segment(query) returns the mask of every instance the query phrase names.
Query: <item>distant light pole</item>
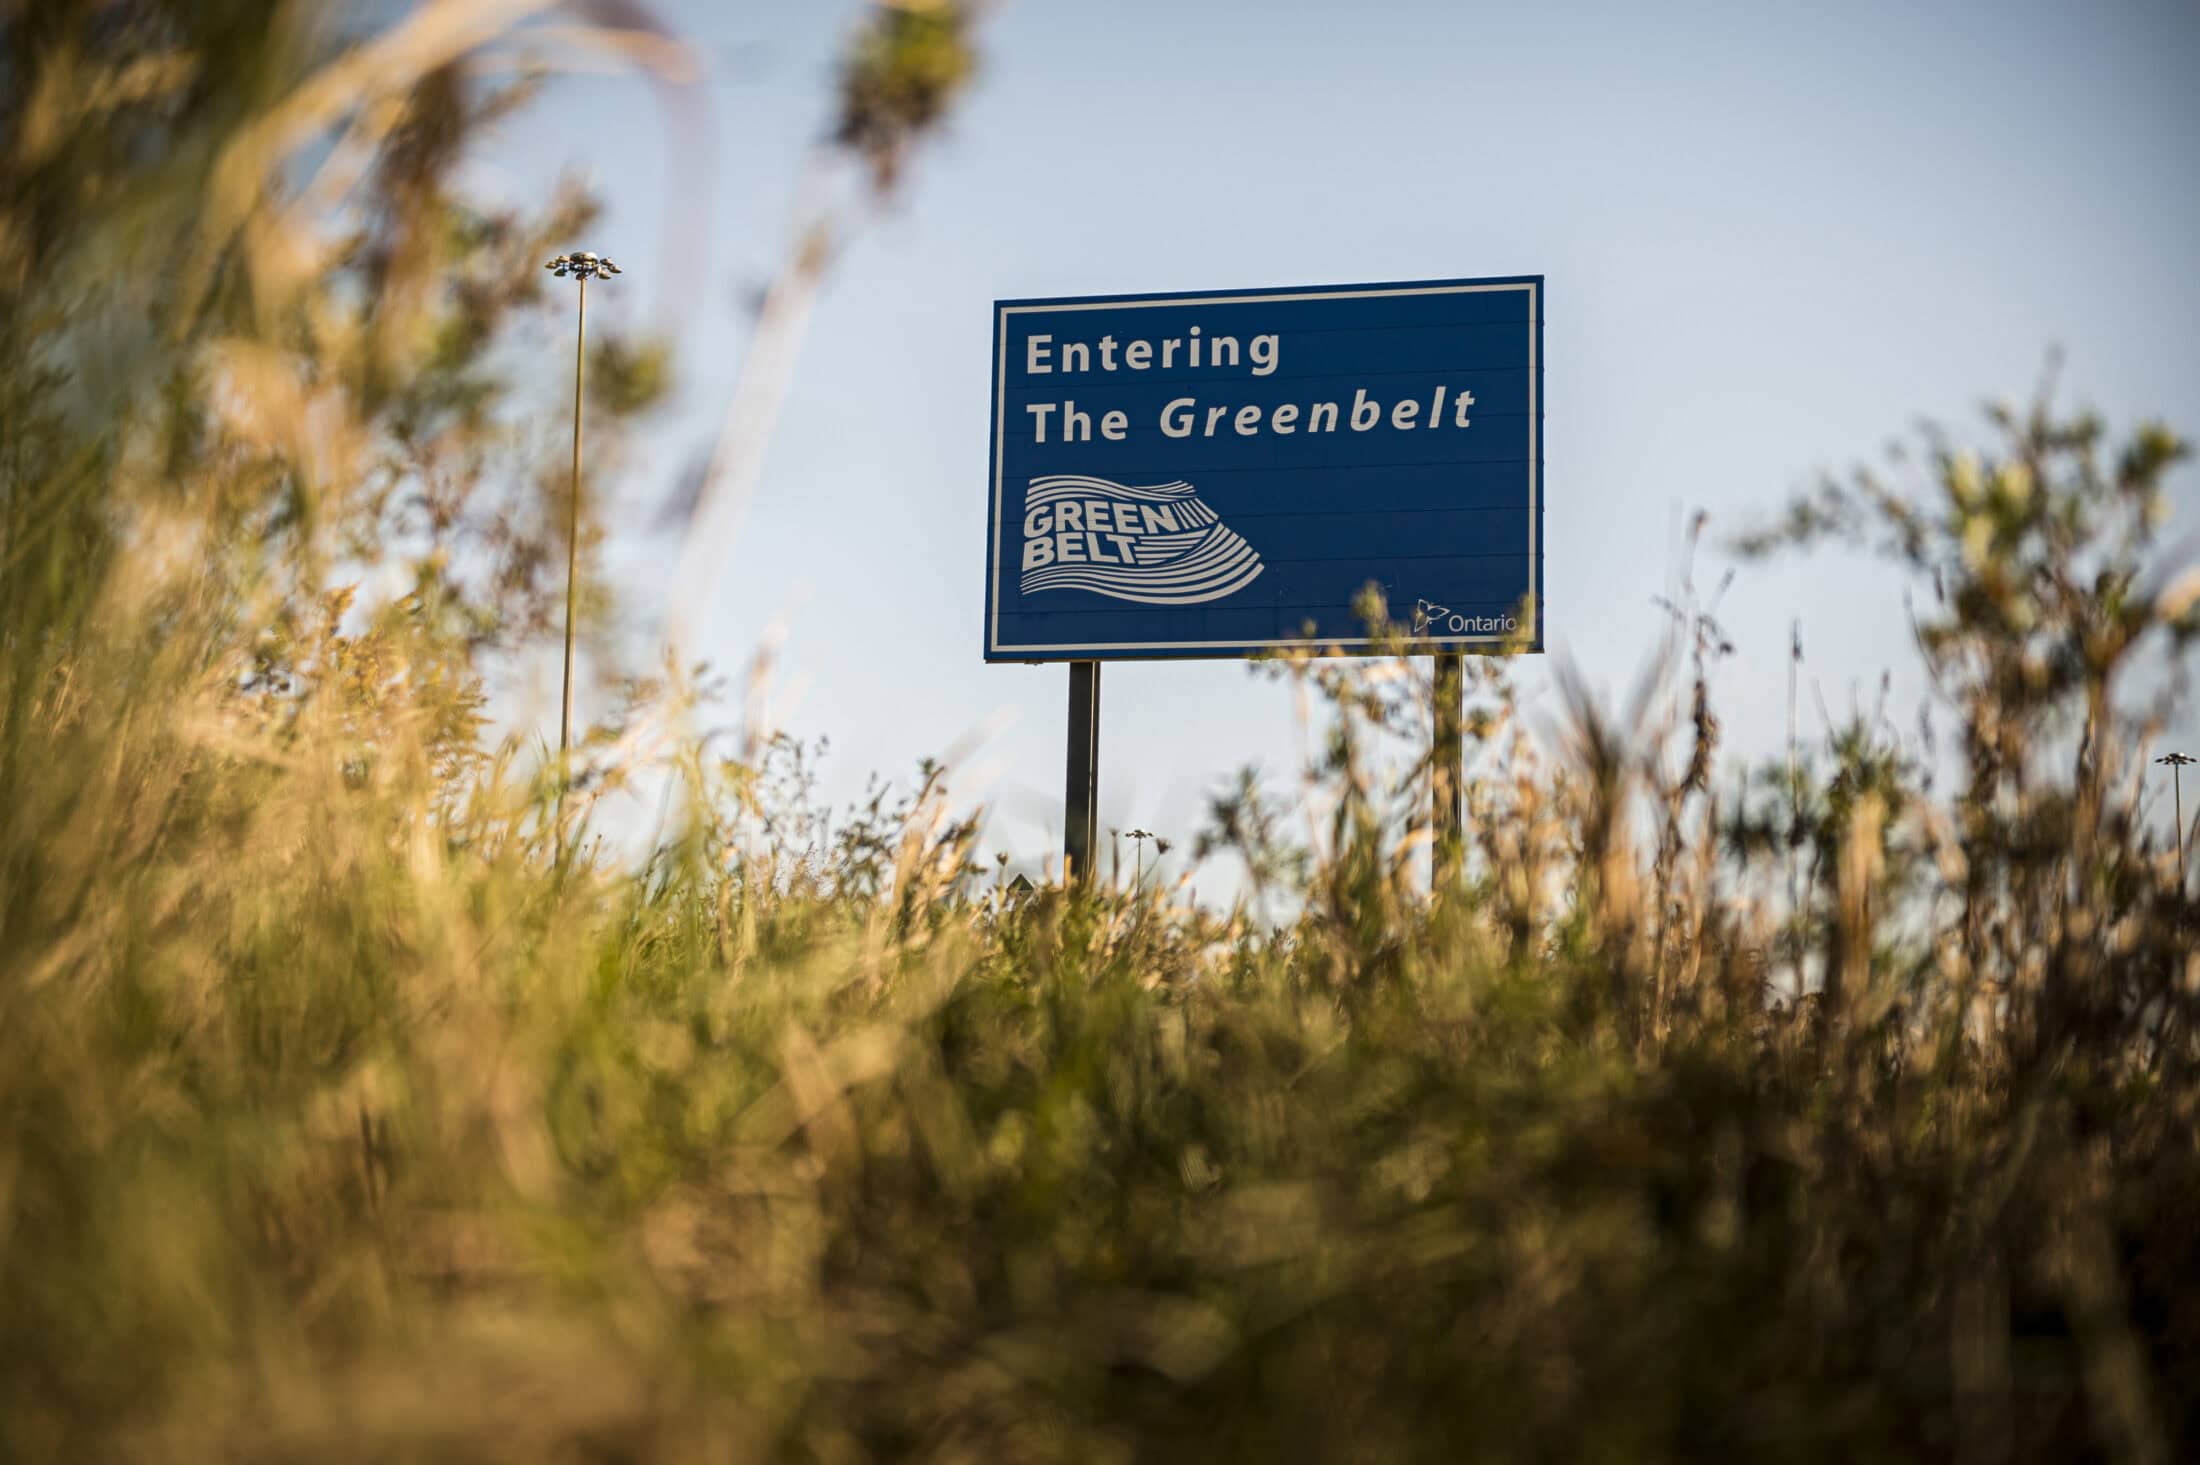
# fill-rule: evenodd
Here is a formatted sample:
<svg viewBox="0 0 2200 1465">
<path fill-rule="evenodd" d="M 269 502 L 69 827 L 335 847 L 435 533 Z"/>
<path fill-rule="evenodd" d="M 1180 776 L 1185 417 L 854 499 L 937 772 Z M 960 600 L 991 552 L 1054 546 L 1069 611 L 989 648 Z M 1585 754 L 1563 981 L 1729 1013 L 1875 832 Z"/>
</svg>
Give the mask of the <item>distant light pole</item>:
<svg viewBox="0 0 2200 1465">
<path fill-rule="evenodd" d="M 1142 881 L 1143 846 L 1145 841 L 1152 840 L 1156 843 L 1157 855 L 1165 855 L 1169 847 L 1169 841 L 1140 827 L 1124 832 L 1124 836 L 1133 840 L 1137 845 L 1134 860 L 1134 891 L 1138 889 Z"/>
<path fill-rule="evenodd" d="M 570 745 L 577 580 L 577 547 L 579 511 L 582 487 L 582 438 L 585 343 L 586 283 L 592 278 L 604 279 L 624 272 L 609 258 L 583 252 L 555 257 L 544 266 L 559 278 L 573 277 L 579 282 L 572 444 L 571 497 L 569 502 L 567 588 L 564 631 L 560 735 L 559 842 L 562 853 L 562 807 L 566 761 Z"/>
<path fill-rule="evenodd" d="M 2173 752 L 2155 760 L 2157 764 L 2171 766 L 2173 773 L 2173 795 L 2176 824 L 2175 831 L 2178 852 L 2180 889 L 2185 883 L 2185 825 L 2182 817 L 2180 776 L 2181 768 L 2193 764 L 2197 760 L 2180 752 Z"/>
</svg>

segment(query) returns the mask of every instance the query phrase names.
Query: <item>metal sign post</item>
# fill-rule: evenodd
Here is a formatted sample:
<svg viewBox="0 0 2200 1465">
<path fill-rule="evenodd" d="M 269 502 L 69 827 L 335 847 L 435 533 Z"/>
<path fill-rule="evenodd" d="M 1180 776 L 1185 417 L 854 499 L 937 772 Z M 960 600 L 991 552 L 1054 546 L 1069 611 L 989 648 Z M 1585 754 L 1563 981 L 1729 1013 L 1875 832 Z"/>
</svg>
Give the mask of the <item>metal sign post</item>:
<svg viewBox="0 0 2200 1465">
<path fill-rule="evenodd" d="M 1097 846 L 1097 789 L 1100 729 L 1100 663 L 1089 659 L 1069 663 L 1069 683 L 1064 840 L 1064 884 L 1091 879 Z"/>
<path fill-rule="evenodd" d="M 1434 806 L 1432 832 L 1432 887 L 1439 888 L 1456 878 L 1462 863 L 1464 848 L 1464 777 L 1463 732 L 1464 665 L 1461 653 L 1449 652 L 1435 656 L 1432 729 L 1432 790 Z"/>
</svg>

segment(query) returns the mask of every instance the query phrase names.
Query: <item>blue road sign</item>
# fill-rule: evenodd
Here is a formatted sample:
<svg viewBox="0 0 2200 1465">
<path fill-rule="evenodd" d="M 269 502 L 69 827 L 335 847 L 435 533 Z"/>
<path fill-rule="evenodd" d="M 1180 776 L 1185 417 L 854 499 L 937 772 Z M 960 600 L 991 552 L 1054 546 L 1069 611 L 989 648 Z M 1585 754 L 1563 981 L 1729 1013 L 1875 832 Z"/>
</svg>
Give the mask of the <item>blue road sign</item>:
<svg viewBox="0 0 2200 1465">
<path fill-rule="evenodd" d="M 1543 646 L 1541 438 L 1542 276 L 1472 280 L 996 302 L 984 655 L 998 661 L 1234 656 L 1296 645 L 1363 653 L 1371 644 L 1357 602 L 1371 583 L 1424 650 L 1492 650 L 1507 642 Z"/>
</svg>

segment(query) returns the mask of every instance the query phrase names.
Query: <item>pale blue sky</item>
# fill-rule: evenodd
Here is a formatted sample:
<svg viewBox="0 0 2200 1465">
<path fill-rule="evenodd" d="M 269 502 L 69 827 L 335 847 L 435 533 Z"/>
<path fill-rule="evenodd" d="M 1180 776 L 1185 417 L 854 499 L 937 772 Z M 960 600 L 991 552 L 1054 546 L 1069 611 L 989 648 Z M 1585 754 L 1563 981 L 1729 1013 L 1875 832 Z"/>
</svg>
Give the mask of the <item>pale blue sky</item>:
<svg viewBox="0 0 2200 1465">
<path fill-rule="evenodd" d="M 1036 858 L 1058 845 L 1067 670 L 983 665 L 980 632 L 991 300 L 1000 297 L 1536 273 L 1548 277 L 1546 538 L 1551 646 L 1617 694 L 1653 647 L 1679 510 L 1708 508 L 1716 533 L 1765 515 L 1819 472 L 1866 458 L 1921 416 L 1968 426 L 1983 398 L 2027 393 L 2051 344 L 2066 350 L 2066 399 L 2200 430 L 2200 6 L 2187 4 L 1491 5 L 1384 0 L 1345 4 L 1018 0 L 988 28 L 982 81 L 899 202 L 843 259 L 822 302 L 764 478 L 696 647 L 723 666 L 743 665 L 774 617 L 786 617 L 781 679 L 803 687 L 789 730 L 831 736 L 836 794 L 998 724 L 975 759 L 997 812 L 989 845 Z M 492 174 L 519 191 L 576 166 L 610 205 L 592 246 L 634 269 L 590 304 L 615 321 L 673 308 L 684 323 L 682 391 L 619 492 L 612 565 L 638 619 L 673 551 L 650 527 L 676 470 L 712 433 L 747 330 L 745 296 L 778 257 L 801 153 L 827 117 L 831 59 L 855 4 L 666 5 L 708 68 L 711 174 L 672 178 L 664 113 L 639 81 L 584 76 L 551 93 L 558 124 L 512 130 Z M 1191 836 L 1210 790 L 1242 763 L 1285 772 L 1298 761 L 1289 698 L 1236 663 L 1112 664 L 1103 675 L 1102 823 Z M 1914 661 L 1893 583 L 1850 560 L 1744 566 L 1722 609 L 1740 647 L 1718 682 L 1732 750 L 1769 757 L 1784 743 L 1787 626 L 1801 617 L 1810 673 L 1837 712 L 1897 673 L 1896 722 L 1915 723 Z M 665 279 L 666 228 L 694 247 L 699 273 Z M 2191 471 L 2178 481 L 2182 528 L 2200 517 Z"/>
</svg>

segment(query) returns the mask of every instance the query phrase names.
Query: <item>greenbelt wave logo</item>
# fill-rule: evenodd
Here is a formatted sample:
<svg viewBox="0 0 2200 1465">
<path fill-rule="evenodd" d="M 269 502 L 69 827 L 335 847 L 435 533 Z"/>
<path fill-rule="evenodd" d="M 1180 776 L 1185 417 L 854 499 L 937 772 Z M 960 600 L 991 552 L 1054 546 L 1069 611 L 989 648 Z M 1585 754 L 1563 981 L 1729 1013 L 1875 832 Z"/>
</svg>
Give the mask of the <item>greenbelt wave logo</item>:
<svg viewBox="0 0 2200 1465">
<path fill-rule="evenodd" d="M 1258 553 L 1200 500 L 1191 484 L 1180 481 L 1148 486 L 1131 486 L 1083 475 L 1049 475 L 1031 479 L 1025 502 L 1020 586 L 1024 594 L 1063 589 L 1088 591 L 1120 600 L 1162 605 L 1194 604 L 1226 597 L 1251 584 L 1264 570 Z"/>
</svg>

